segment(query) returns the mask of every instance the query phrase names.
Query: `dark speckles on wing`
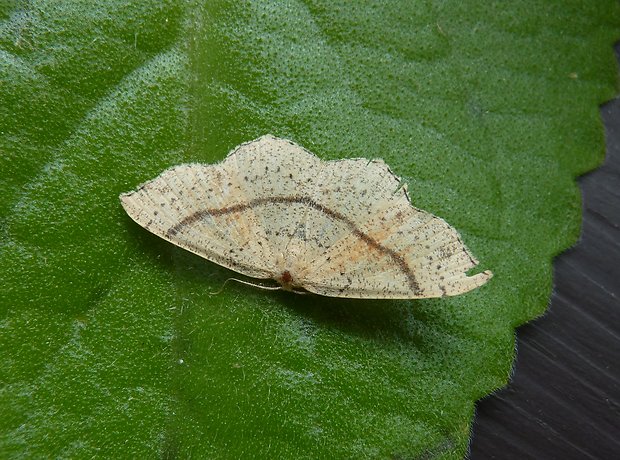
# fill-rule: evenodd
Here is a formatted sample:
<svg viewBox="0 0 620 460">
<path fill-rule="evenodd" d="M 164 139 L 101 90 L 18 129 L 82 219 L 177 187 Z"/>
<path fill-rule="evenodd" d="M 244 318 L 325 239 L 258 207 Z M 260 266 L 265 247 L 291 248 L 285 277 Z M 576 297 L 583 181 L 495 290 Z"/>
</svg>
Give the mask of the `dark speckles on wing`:
<svg viewBox="0 0 620 460">
<path fill-rule="evenodd" d="M 420 293 L 420 288 L 414 274 L 407 264 L 404 258 L 395 251 L 383 245 L 358 229 L 355 223 L 339 212 L 328 208 L 306 197 L 291 196 L 289 197 L 270 197 L 258 198 L 246 203 L 237 204 L 232 206 L 214 209 L 207 209 L 195 212 L 167 230 L 167 236 L 174 236 L 185 227 L 193 224 L 208 216 L 217 217 L 226 214 L 230 214 L 243 212 L 247 210 L 274 204 L 303 204 L 321 212 L 330 218 L 344 223 L 350 229 L 351 233 L 366 243 L 368 247 L 379 252 L 392 260 L 406 276 L 413 291 Z"/>
<path fill-rule="evenodd" d="M 354 159 L 325 162 L 290 141 L 266 136 L 235 148 L 222 163 L 214 165 L 186 164 L 169 169 L 134 192 L 121 195 L 123 206 L 136 222 L 177 245 L 248 276 L 276 279 L 287 271 L 295 285 L 319 294 L 363 298 L 400 298 L 437 297 L 465 292 L 483 284 L 491 275 L 487 272 L 468 277 L 465 272 L 477 263 L 460 240 L 457 232 L 442 220 L 411 207 L 404 185 L 381 160 Z"/>
</svg>

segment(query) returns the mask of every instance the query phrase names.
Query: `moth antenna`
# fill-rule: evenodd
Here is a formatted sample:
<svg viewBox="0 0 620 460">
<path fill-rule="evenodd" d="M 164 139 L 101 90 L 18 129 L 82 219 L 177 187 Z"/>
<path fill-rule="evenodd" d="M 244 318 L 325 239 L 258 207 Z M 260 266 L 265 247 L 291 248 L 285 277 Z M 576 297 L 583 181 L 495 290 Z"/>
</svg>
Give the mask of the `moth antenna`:
<svg viewBox="0 0 620 460">
<path fill-rule="evenodd" d="M 267 290 L 280 290 L 283 288 L 280 286 L 267 286 L 257 283 L 255 283 L 231 277 L 231 278 L 226 279 L 219 290 L 215 292 L 210 292 L 209 295 L 217 295 L 221 293 L 224 289 L 226 285 L 229 281 L 235 281 L 241 284 L 252 286 L 260 289 Z"/>
</svg>

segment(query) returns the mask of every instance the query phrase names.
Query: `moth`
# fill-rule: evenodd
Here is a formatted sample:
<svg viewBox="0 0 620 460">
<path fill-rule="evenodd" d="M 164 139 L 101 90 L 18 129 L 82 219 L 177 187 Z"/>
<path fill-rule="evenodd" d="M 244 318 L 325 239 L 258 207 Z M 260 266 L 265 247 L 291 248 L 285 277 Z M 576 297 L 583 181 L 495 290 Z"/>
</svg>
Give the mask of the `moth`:
<svg viewBox="0 0 620 460">
<path fill-rule="evenodd" d="M 119 195 L 122 205 L 132 219 L 147 230 L 178 246 L 248 277 L 274 280 L 279 284 L 271 288 L 336 297 L 386 299 L 409 299 L 451 296 L 465 293 L 486 283 L 493 275 L 487 270 L 468 277 L 467 272 L 478 264 L 456 230 L 442 219 L 412 206 L 408 197 L 407 188 L 382 160 L 352 159 L 324 161 L 292 141 L 267 135 L 234 148 L 222 162 L 215 164 L 182 164 L 166 170 L 154 179 L 141 185 L 134 191 Z"/>
</svg>

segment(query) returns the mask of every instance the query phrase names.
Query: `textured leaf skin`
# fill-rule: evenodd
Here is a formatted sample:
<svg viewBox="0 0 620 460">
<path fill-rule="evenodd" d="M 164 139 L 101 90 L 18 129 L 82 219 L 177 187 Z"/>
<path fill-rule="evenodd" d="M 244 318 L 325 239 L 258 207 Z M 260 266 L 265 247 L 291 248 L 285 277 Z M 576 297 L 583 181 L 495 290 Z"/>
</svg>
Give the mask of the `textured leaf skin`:
<svg viewBox="0 0 620 460">
<path fill-rule="evenodd" d="M 575 1 L 541 6 L 539 2 L 393 2 L 219 3 L 147 2 L 50 2 L 4 2 L 0 8 L 0 304 L 1 456 L 46 457 L 336 457 L 459 458 L 466 454 L 474 402 L 507 382 L 513 361 L 514 327 L 543 313 L 551 287 L 551 257 L 577 241 L 581 200 L 573 178 L 601 163 L 604 137 L 596 105 L 614 95 L 617 77 L 611 46 L 617 35 L 619 16 L 615 1 Z M 220 160 L 233 146 L 269 132 L 296 141 L 324 158 L 381 157 L 408 182 L 413 204 L 445 218 L 461 232 L 466 243 L 495 277 L 486 287 L 453 299 L 401 302 L 348 301 L 267 293 L 232 284 L 213 297 L 230 272 L 188 254 L 144 232 L 125 215 L 116 197 L 172 165 L 183 162 Z"/>
</svg>

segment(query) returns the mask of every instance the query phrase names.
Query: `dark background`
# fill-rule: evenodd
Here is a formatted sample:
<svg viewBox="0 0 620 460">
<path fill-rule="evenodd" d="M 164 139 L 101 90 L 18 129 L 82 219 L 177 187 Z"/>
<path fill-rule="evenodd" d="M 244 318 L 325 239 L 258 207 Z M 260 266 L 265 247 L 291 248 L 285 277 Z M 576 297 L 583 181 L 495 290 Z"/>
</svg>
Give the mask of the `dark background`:
<svg viewBox="0 0 620 460">
<path fill-rule="evenodd" d="M 581 238 L 576 246 L 556 258 L 554 265 L 554 290 L 546 315 L 517 330 L 517 357 L 513 378 L 508 386 L 478 403 L 470 455 L 471 460 L 501 459 L 620 459 L 620 98 L 601 106 L 601 114 L 605 126 L 607 151 L 605 162 L 602 167 L 579 179 L 583 200 L 583 218 Z M 620 61 L 620 45 L 616 45 L 616 56 Z"/>
</svg>

